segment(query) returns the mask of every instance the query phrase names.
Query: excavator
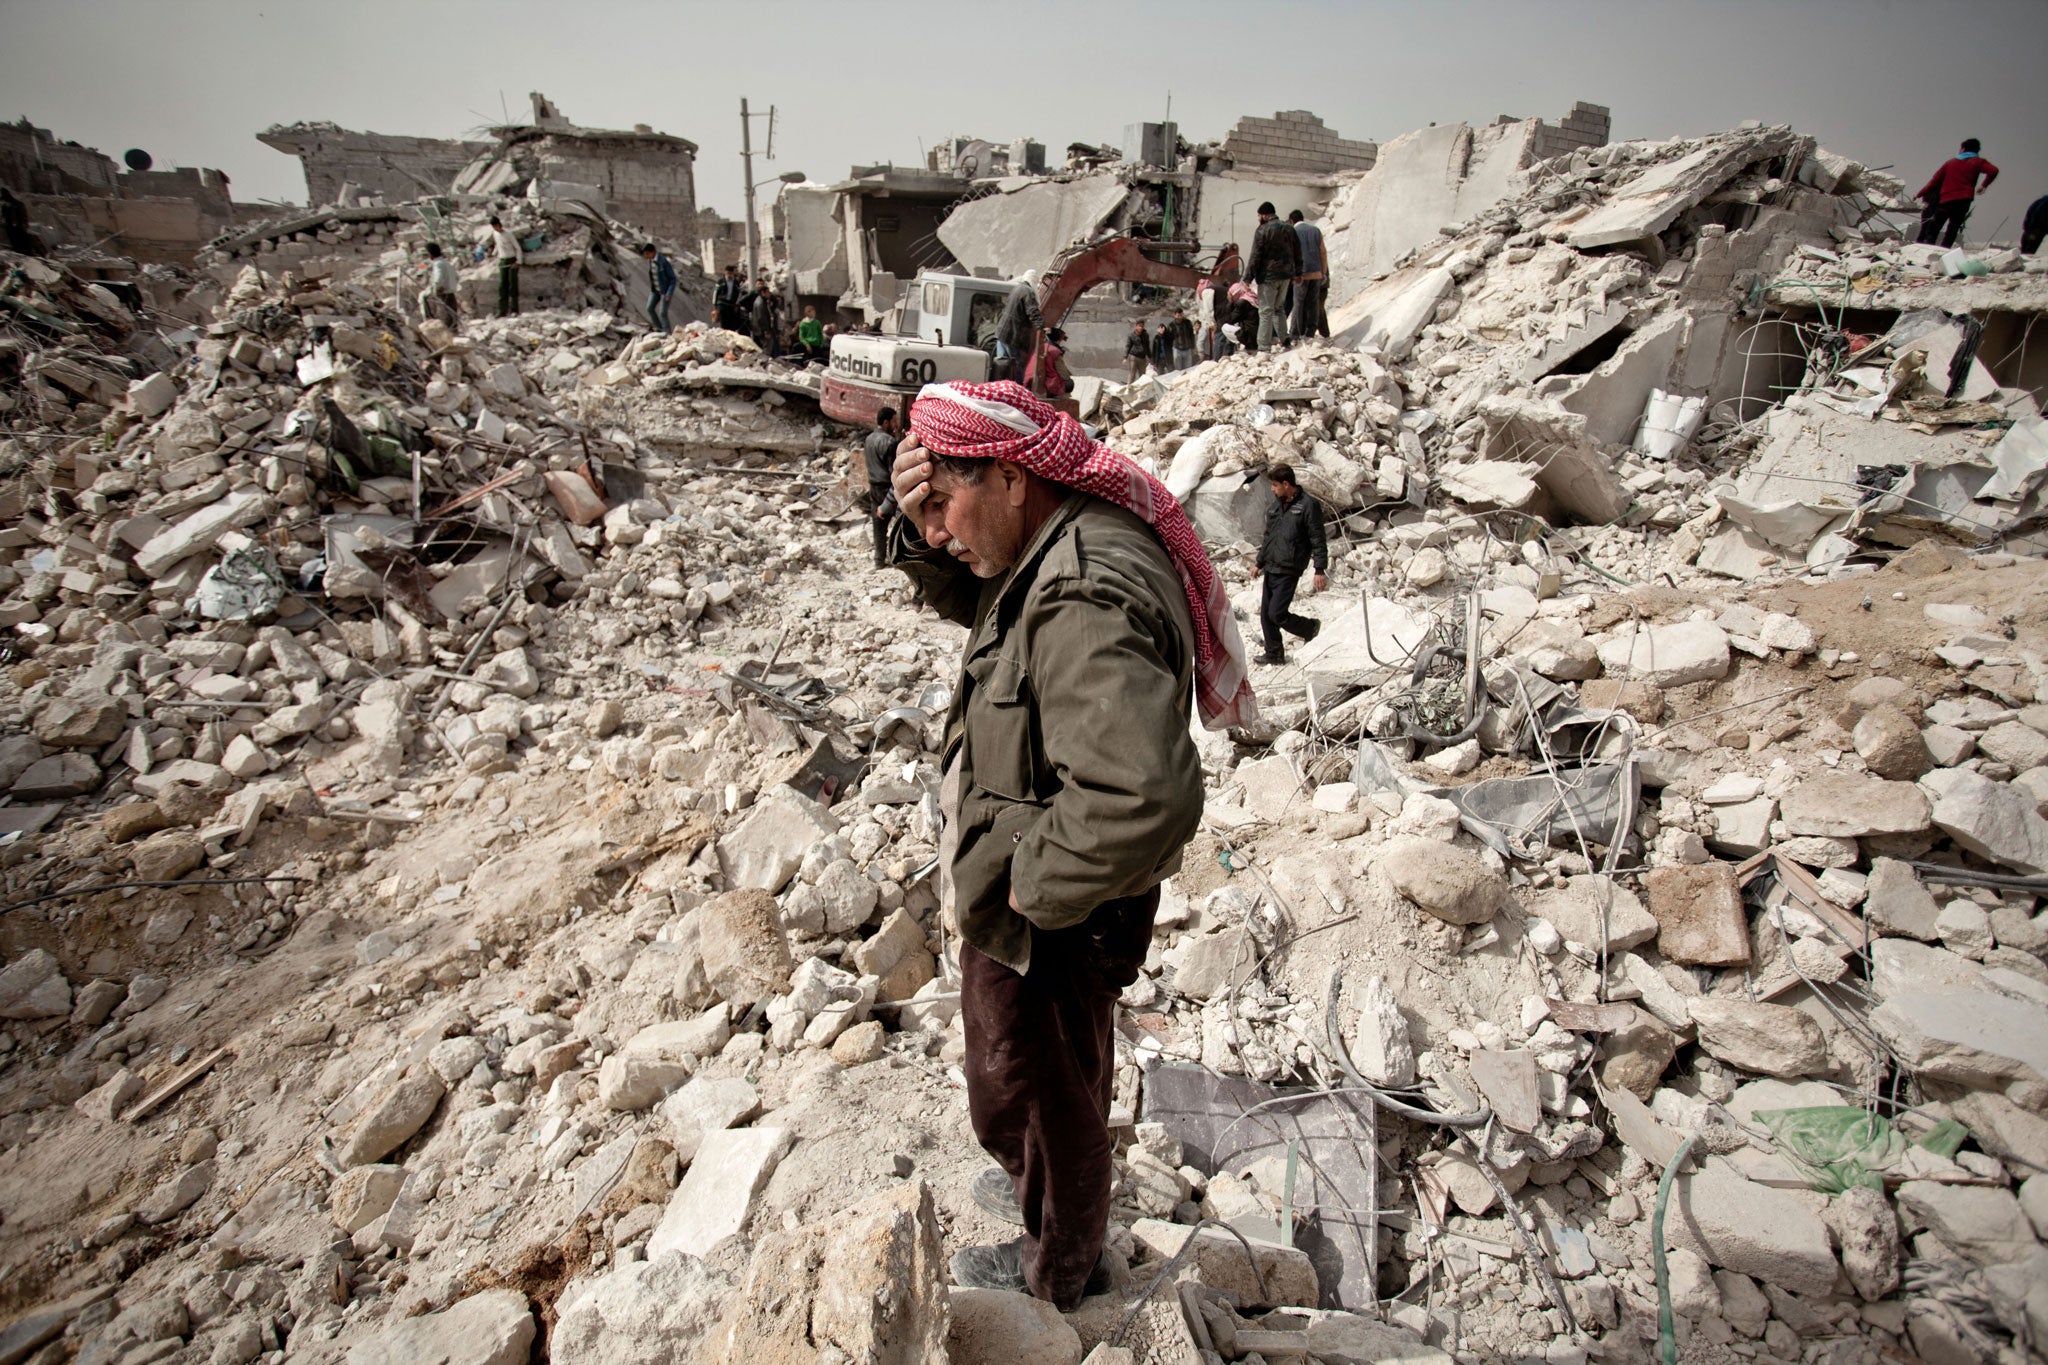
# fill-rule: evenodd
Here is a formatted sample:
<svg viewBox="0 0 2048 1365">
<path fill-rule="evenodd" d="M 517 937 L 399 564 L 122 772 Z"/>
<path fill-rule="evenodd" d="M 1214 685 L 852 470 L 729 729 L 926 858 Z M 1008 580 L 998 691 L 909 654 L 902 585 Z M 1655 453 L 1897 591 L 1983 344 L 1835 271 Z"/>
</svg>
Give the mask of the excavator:
<svg viewBox="0 0 2048 1365">
<path fill-rule="evenodd" d="M 995 327 L 1016 282 L 923 271 L 911 282 L 890 314 L 891 330 L 884 334 L 842 334 L 833 338 L 819 406 L 827 417 L 852 426 L 872 427 L 882 406 L 903 410 L 924 384 L 988 380 L 993 362 Z M 1240 271 L 1236 246 L 1224 246 L 1204 265 L 1160 260 L 1160 256 L 1194 257 L 1202 249 L 1194 242 L 1164 242 L 1120 236 L 1069 248 L 1057 255 L 1036 286 L 1043 326 L 1056 327 L 1080 297 L 1098 283 L 1132 282 L 1187 289 L 1214 278 L 1235 279 Z"/>
</svg>

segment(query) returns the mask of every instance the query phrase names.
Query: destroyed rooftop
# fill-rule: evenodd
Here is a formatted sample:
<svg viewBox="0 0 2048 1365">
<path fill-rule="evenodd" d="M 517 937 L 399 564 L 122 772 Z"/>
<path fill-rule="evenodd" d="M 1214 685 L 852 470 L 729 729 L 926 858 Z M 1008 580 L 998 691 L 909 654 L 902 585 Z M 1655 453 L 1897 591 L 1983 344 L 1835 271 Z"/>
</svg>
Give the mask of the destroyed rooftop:
<svg viewBox="0 0 2048 1365">
<path fill-rule="evenodd" d="M 1204 824 L 1163 893 L 1153 950 L 1118 1014 L 1113 1289 L 1074 1312 L 945 1283 L 947 1252 L 1012 1234 L 973 1201 L 954 934 L 937 911 L 939 746 L 962 640 L 869 559 L 856 433 L 819 411 L 821 373 L 712 326 L 699 248 L 620 213 L 619 190 L 517 168 L 491 193 L 414 196 L 343 175 L 372 136 L 306 124 L 268 131 L 350 199 L 235 220 L 178 264 L 73 247 L 1 259 L 0 316 L 0 1194 L 0 1363 L 107 1362 L 1082 1361 L 1651 1360 L 1665 1298 L 1684 1360 L 2025 1360 L 2048 1335 L 2048 607 L 2041 257 L 1912 246 L 1905 187 L 1785 127 L 1609 144 L 1605 108 L 1580 104 L 1560 123 L 1443 124 L 1374 144 L 1369 168 L 1291 169 L 1223 155 L 1301 112 L 1249 119 L 1169 172 L 1125 157 L 996 181 L 884 167 L 879 181 L 931 185 L 945 215 L 895 241 L 863 216 L 876 172 L 783 188 L 763 255 L 787 293 L 851 324 L 880 318 L 875 277 L 936 260 L 1005 278 L 1081 239 L 1161 224 L 1165 174 L 1212 247 L 1250 184 L 1321 222 L 1331 258 L 1330 338 L 1113 383 L 1116 335 L 1190 301 L 1097 290 L 1072 315 L 1081 416 L 1167 483 L 1194 519 L 1249 636 L 1266 467 L 1290 462 L 1329 516 L 1330 591 L 1297 601 L 1323 630 L 1256 682 L 1260 722 L 1198 740 Z M 523 315 L 493 319 L 497 265 L 460 253 L 461 328 L 419 318 L 409 274 L 425 241 L 470 243 L 495 211 L 527 243 Z M 673 334 L 641 327 L 650 230 L 683 275 Z M 38 230 L 85 220 L 78 187 L 29 199 Z M 415 150 L 452 181 L 479 153 L 454 142 Z"/>
</svg>

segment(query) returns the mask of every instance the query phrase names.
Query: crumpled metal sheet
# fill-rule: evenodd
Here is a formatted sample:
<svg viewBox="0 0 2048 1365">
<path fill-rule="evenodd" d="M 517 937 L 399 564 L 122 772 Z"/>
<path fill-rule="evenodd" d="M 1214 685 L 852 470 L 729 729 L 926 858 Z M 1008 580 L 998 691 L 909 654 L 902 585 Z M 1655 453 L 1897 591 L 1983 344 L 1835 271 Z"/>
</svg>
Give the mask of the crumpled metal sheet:
<svg viewBox="0 0 2048 1365">
<path fill-rule="evenodd" d="M 288 591 L 285 579 L 266 551 L 243 549 L 229 552 L 220 563 L 206 570 L 184 607 L 188 614 L 204 619 L 245 622 L 273 612 Z"/>
</svg>

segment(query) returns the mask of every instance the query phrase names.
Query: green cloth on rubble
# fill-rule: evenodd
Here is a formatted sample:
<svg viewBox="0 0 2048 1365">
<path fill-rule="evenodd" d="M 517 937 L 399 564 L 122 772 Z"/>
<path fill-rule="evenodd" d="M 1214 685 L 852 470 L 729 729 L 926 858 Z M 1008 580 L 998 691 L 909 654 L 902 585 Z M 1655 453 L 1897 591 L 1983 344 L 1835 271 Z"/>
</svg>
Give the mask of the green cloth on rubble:
<svg viewBox="0 0 2048 1365">
<path fill-rule="evenodd" d="M 1883 1190 L 1883 1172 L 1893 1166 L 1908 1147 L 1916 1145 L 1950 1159 L 1969 1133 L 1955 1120 L 1943 1120 L 1917 1142 L 1910 1141 L 1895 1125 L 1857 1106 L 1826 1106 L 1756 1111 L 1752 1117 L 1766 1126 L 1786 1152 L 1801 1166 L 1816 1190 L 1832 1194 L 1860 1185 Z"/>
</svg>

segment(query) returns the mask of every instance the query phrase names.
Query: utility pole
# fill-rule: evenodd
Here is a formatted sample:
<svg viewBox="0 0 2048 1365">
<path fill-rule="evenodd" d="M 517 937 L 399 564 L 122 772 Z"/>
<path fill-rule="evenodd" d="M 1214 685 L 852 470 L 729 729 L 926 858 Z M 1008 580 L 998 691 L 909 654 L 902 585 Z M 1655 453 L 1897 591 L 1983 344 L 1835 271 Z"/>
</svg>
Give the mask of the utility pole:
<svg viewBox="0 0 2048 1365">
<path fill-rule="evenodd" d="M 769 119 L 768 143 L 763 155 L 773 161 L 774 105 L 765 115 L 750 115 L 747 100 L 744 96 L 741 100 L 742 145 L 745 197 L 745 242 L 747 278 L 750 284 L 759 272 L 759 240 L 755 204 L 755 183 L 753 171 L 753 152 L 751 146 L 751 117 L 765 117 Z"/>
</svg>

